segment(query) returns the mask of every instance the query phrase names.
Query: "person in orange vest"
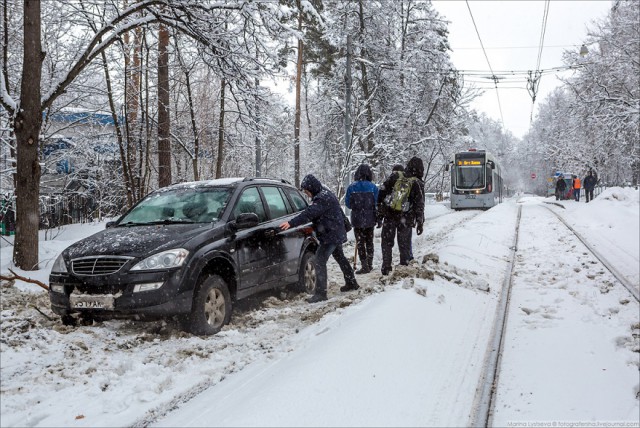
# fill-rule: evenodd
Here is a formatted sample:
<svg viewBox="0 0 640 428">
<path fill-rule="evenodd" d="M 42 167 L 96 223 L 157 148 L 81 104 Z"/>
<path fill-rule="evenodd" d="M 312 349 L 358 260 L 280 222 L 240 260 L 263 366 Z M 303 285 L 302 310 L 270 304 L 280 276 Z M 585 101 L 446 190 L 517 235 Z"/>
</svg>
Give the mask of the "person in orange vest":
<svg viewBox="0 0 640 428">
<path fill-rule="evenodd" d="M 579 202 L 581 185 L 581 180 L 575 175 L 573 175 L 573 192 L 574 198 L 576 202 Z"/>
</svg>

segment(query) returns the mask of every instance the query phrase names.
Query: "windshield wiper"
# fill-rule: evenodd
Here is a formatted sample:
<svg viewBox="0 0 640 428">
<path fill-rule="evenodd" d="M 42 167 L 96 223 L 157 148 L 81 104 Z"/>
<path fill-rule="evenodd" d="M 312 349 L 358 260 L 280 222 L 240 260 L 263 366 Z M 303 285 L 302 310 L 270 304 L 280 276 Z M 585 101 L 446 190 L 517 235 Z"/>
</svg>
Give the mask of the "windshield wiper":
<svg viewBox="0 0 640 428">
<path fill-rule="evenodd" d="M 154 225 L 158 225 L 181 224 L 192 224 L 196 222 L 192 220 L 178 220 L 164 219 L 166 220 L 161 220 L 146 222 L 126 222 L 117 225 L 120 226 L 133 226 Z"/>
<path fill-rule="evenodd" d="M 150 222 L 148 223 L 151 224 L 186 224 L 197 223 L 193 220 L 187 219 L 164 219 L 166 220 L 161 220 Z"/>
</svg>

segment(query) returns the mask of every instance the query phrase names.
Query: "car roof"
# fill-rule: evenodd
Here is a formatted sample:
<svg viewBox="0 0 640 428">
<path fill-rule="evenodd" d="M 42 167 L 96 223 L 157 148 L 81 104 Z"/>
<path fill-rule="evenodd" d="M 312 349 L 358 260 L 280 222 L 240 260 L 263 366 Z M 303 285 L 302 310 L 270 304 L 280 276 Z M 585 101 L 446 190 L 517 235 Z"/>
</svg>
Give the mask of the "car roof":
<svg viewBox="0 0 640 428">
<path fill-rule="evenodd" d="M 158 190 L 160 191 L 165 190 L 169 190 L 191 188 L 216 187 L 234 187 L 239 185 L 240 183 L 249 182 L 260 184 L 281 184 L 293 187 L 291 183 L 283 179 L 266 178 L 258 177 L 233 177 L 229 178 L 225 178 L 177 183 Z"/>
</svg>

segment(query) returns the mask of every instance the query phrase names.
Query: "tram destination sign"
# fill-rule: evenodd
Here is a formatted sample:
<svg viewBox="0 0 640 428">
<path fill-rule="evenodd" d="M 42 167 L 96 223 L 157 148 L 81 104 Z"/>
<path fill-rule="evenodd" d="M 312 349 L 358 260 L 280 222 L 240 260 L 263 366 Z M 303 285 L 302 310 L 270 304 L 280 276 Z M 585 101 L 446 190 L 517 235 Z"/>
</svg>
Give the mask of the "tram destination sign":
<svg viewBox="0 0 640 428">
<path fill-rule="evenodd" d="M 478 159 L 458 159 L 457 164 L 459 166 L 478 166 L 483 165 L 483 161 Z"/>
</svg>

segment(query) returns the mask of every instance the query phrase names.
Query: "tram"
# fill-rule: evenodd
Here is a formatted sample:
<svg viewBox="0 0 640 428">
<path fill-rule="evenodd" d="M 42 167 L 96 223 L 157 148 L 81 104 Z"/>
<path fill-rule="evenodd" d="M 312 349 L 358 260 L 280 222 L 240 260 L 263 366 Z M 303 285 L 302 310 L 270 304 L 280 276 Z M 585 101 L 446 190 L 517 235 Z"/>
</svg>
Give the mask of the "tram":
<svg viewBox="0 0 640 428">
<path fill-rule="evenodd" d="M 469 149 L 468 151 L 456 153 L 446 169 L 450 171 L 451 187 L 450 197 L 451 208 L 456 210 L 465 209 L 488 209 L 503 201 L 503 184 L 501 168 L 493 155 L 485 150 Z"/>
</svg>

